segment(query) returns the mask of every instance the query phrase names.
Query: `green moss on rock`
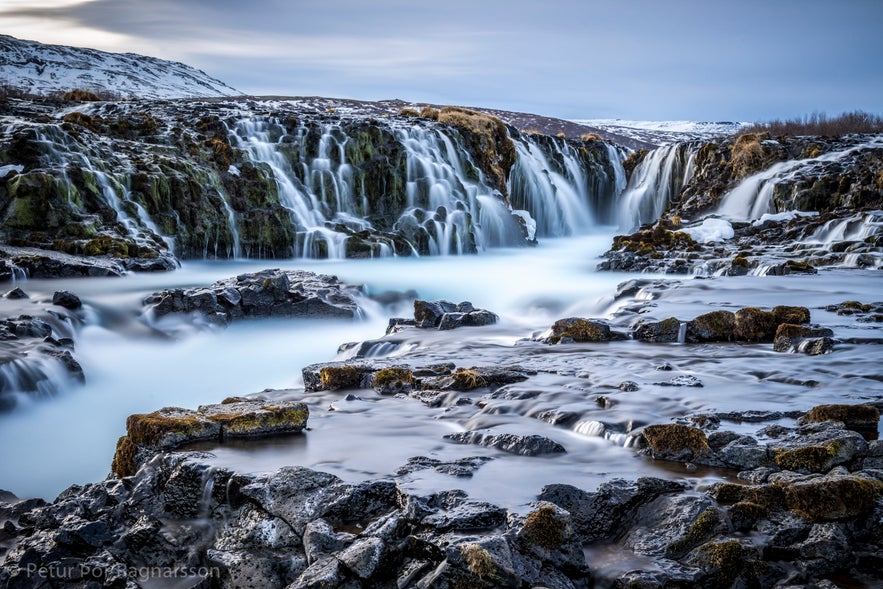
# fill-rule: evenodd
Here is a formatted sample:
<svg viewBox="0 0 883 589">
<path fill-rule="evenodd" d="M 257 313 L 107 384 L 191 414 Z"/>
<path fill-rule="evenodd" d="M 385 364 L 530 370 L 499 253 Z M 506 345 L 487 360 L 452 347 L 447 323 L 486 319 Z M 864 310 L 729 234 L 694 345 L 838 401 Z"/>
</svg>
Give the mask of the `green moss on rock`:
<svg viewBox="0 0 883 589">
<path fill-rule="evenodd" d="M 608 326 L 598 322 L 594 322 L 581 318 L 573 318 L 559 319 L 554 323 L 551 329 L 551 334 L 546 341 L 553 344 L 559 343 L 563 339 L 568 338 L 576 342 L 602 342 L 609 341 L 610 337 L 610 330 Z"/>
<path fill-rule="evenodd" d="M 825 404 L 814 407 L 804 416 L 803 421 L 810 422 L 839 421 L 844 423 L 848 427 L 857 427 L 863 429 L 876 428 L 880 418 L 879 410 L 875 406 L 867 404 L 858 404 L 854 405 L 844 404 Z"/>
<path fill-rule="evenodd" d="M 775 306 L 772 311 L 778 323 L 781 324 L 785 323 L 792 324 L 805 324 L 811 321 L 810 311 L 807 307 L 795 306 Z"/>
<path fill-rule="evenodd" d="M 814 480 L 784 486 L 783 491 L 787 508 L 813 522 L 845 520 L 869 513 L 874 510 L 877 500 L 883 493 L 883 482 L 856 476 Z"/>
<path fill-rule="evenodd" d="M 113 473 L 120 478 L 134 475 L 137 470 L 135 462 L 138 449 L 128 436 L 123 436 L 118 439 L 115 453 L 111 467 Z"/>
<path fill-rule="evenodd" d="M 703 314 L 688 322 L 687 329 L 687 337 L 689 341 L 700 342 L 715 342 L 732 341 L 734 338 L 735 320 L 735 314 L 729 311 L 722 310 L 718 310 Z"/>
<path fill-rule="evenodd" d="M 652 425 L 645 427 L 642 433 L 654 458 L 660 458 L 674 460 L 691 460 L 710 452 L 707 436 L 700 429 L 680 424 L 665 424 L 661 425 Z"/>
<path fill-rule="evenodd" d="M 566 522 L 559 518 L 554 507 L 546 505 L 528 514 L 519 535 L 521 539 L 529 543 L 551 550 L 556 550 L 565 542 L 565 536 Z"/>
<path fill-rule="evenodd" d="M 772 342 L 774 338 L 778 323 L 777 319 L 774 313 L 756 308 L 752 307 L 747 307 L 736 312 L 734 316 L 735 321 L 734 332 L 735 339 L 739 341 L 760 342 Z"/>
<path fill-rule="evenodd" d="M 824 446 L 808 446 L 792 450 L 780 451 L 775 455 L 775 462 L 777 466 L 786 470 L 805 472 L 823 472 L 830 469 L 832 460 L 836 457 L 839 450 L 839 444 L 833 442 Z"/>
<path fill-rule="evenodd" d="M 667 557 L 672 558 L 676 558 L 685 554 L 697 546 L 705 542 L 712 537 L 718 527 L 722 522 L 720 515 L 716 509 L 712 508 L 708 508 L 698 516 L 688 529 L 686 534 L 669 545 L 666 550 Z"/>
<path fill-rule="evenodd" d="M 406 368 L 390 367 L 379 370 L 375 373 L 373 381 L 375 387 L 382 387 L 389 384 L 396 384 L 401 386 L 414 383 L 414 378 L 413 371 Z"/>
<path fill-rule="evenodd" d="M 321 384 L 324 389 L 331 390 L 350 388 L 358 388 L 361 382 L 362 370 L 356 366 L 348 366 L 327 366 L 320 369 L 319 373 Z"/>
<path fill-rule="evenodd" d="M 731 587 L 744 568 L 742 545 L 736 540 L 726 540 L 721 542 L 707 544 L 698 548 L 692 562 L 701 567 L 707 576 L 708 586 L 717 587 Z"/>
</svg>

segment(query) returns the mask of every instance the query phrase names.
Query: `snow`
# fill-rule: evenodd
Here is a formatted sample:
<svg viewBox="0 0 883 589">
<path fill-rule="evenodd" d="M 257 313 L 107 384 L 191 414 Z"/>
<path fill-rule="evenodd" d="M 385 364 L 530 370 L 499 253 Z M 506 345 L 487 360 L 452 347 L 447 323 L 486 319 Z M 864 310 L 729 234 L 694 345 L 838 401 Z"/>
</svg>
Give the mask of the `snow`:
<svg viewBox="0 0 883 589">
<path fill-rule="evenodd" d="M 201 71 L 184 64 L 129 53 L 118 54 L 83 48 L 42 44 L 37 42 L 17 39 L 6 35 L 0 35 L 0 84 L 31 94 L 44 95 L 52 93 L 62 93 L 78 88 L 101 94 L 106 93 L 123 98 L 167 99 L 172 98 L 201 98 L 242 95 L 242 93 Z"/>
<path fill-rule="evenodd" d="M 24 168 L 22 165 L 16 164 L 14 165 L 10 165 L 0 166 L 0 178 L 5 177 L 9 172 L 13 171 L 17 173 L 21 173 Z"/>
<path fill-rule="evenodd" d="M 597 128 L 607 132 L 625 136 L 636 140 L 656 145 L 662 145 L 678 142 L 698 140 L 709 140 L 716 137 L 734 134 L 750 123 L 738 122 L 709 122 L 687 121 L 643 121 L 619 119 L 579 119 L 572 122 Z"/>
<path fill-rule="evenodd" d="M 795 211 L 788 211 L 774 214 L 770 213 L 763 214 L 761 217 L 753 222 L 752 226 L 756 227 L 760 226 L 769 221 L 778 222 L 789 221 L 798 217 L 804 217 L 817 216 L 819 212 L 808 212 L 793 210 Z"/>
<path fill-rule="evenodd" d="M 706 218 L 700 225 L 679 230 L 690 235 L 694 241 L 705 244 L 713 242 L 726 240 L 734 238 L 734 230 L 730 222 L 724 219 L 712 218 Z"/>
</svg>

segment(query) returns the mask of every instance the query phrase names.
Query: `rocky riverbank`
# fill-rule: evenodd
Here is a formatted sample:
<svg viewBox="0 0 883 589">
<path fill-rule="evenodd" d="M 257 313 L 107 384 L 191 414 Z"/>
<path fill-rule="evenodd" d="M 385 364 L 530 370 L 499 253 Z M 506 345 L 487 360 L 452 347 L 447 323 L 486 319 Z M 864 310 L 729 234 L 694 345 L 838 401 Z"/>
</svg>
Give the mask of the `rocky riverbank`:
<svg viewBox="0 0 883 589">
<path fill-rule="evenodd" d="M 690 392 L 668 421 L 634 409 L 646 391 L 698 391 L 717 398 L 726 376 L 703 370 L 700 359 L 728 358 L 729 372 L 745 369 L 739 356 L 798 350 L 804 336 L 830 339 L 841 362 L 851 358 L 860 372 L 869 342 L 848 337 L 856 325 L 872 326 L 878 304 L 844 302 L 825 306 L 721 309 L 682 320 L 655 319 L 660 304 L 696 284 L 647 282 L 622 284 L 615 318 L 569 317 L 507 348 L 494 343 L 495 322 L 462 326 L 450 336 L 443 317 L 483 313 L 467 302 L 417 301 L 414 318 L 393 319 L 387 336 L 341 349 L 352 358 L 304 368 L 305 390 L 271 391 L 193 410 L 172 408 L 130 417 L 108 480 L 68 489 L 51 503 L 2 497 L 4 559 L 0 577 L 7 586 L 125 586 L 163 577 L 194 587 L 264 586 L 269 587 L 525 587 L 777 586 L 878 583 L 883 534 L 883 446 L 877 438 L 883 398 L 872 386 L 850 403 L 805 405 L 803 410 L 745 409 L 754 394 L 800 387 L 805 399 L 818 399 L 836 388 L 836 377 L 825 376 L 825 356 L 779 353 L 781 374 L 766 374 L 767 385 L 739 385 L 748 391 L 734 410 L 690 411 Z M 431 442 L 465 450 L 461 457 L 416 453 L 383 476 L 351 481 L 315 468 L 286 466 L 261 472 L 219 464 L 216 457 L 238 437 L 306 443 L 336 415 L 359 415 L 370 403 L 386 410 L 415 401 L 438 418 L 456 419 L 467 426 Z M 593 437 L 630 459 L 644 477 L 602 477 L 593 489 L 557 479 L 555 461 L 581 451 L 574 435 Z M 509 463 L 511 469 L 550 473 L 534 482 L 532 501 L 502 504 L 475 496 L 470 482 Z M 493 420 L 520 412 L 531 417 L 543 433 L 494 427 Z M 646 358 L 646 370 L 620 364 L 626 347 L 630 358 Z M 413 351 L 378 359 L 376 350 L 391 345 Z M 414 483 L 425 476 L 435 481 L 428 490 Z M 408 346 L 415 341 L 435 341 L 431 347 Z M 819 365 L 807 373 L 806 361 Z"/>
</svg>

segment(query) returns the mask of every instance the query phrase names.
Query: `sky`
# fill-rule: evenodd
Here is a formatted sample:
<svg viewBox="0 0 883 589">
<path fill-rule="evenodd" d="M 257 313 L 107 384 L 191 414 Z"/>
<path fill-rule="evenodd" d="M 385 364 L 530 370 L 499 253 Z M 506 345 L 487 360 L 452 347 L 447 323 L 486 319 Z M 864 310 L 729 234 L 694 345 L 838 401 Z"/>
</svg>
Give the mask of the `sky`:
<svg viewBox="0 0 883 589">
<path fill-rule="evenodd" d="M 0 33 L 47 43 L 81 46 L 116 52 L 133 52 L 187 63 L 247 94 L 352 98 L 370 100 L 397 98 L 408 101 L 498 108 L 566 118 L 614 118 L 651 120 L 763 121 L 821 112 L 832 115 L 857 109 L 883 115 L 883 0 L 435 0 L 0 0 Z"/>
</svg>

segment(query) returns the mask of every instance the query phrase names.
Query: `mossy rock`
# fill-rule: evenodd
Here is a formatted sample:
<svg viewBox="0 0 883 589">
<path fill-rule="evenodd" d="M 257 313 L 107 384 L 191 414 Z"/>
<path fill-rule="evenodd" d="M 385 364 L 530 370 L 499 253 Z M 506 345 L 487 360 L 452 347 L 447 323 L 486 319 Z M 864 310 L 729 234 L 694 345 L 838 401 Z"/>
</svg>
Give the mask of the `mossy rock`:
<svg viewBox="0 0 883 589">
<path fill-rule="evenodd" d="M 632 152 L 623 160 L 623 166 L 627 179 L 630 179 L 633 172 L 644 159 L 648 155 L 649 151 L 644 149 L 640 149 Z"/>
<path fill-rule="evenodd" d="M 797 306 L 776 306 L 771 310 L 779 324 L 785 323 L 792 324 L 805 324 L 811 321 L 810 311 L 807 307 Z"/>
<path fill-rule="evenodd" d="M 112 472 L 119 478 L 133 476 L 137 471 L 136 459 L 138 451 L 138 447 L 131 440 L 128 436 L 123 436 L 118 439 L 115 453 L 111 467 Z"/>
<path fill-rule="evenodd" d="M 545 505 L 532 512 L 526 517 L 522 528 L 519 534 L 519 539 L 529 545 L 535 545 L 548 550 L 557 550 L 563 545 L 566 539 L 567 522 L 561 518 L 555 507 L 549 505 Z"/>
<path fill-rule="evenodd" d="M 325 366 L 319 370 L 319 376 L 322 387 L 326 390 L 334 390 L 360 387 L 363 373 L 363 369 L 357 366 L 345 365 L 343 366 Z"/>
<path fill-rule="evenodd" d="M 730 505 L 747 502 L 758 505 L 768 509 L 778 508 L 784 506 L 784 495 L 782 487 L 775 485 L 745 485 L 733 483 L 720 483 L 713 486 L 710 491 L 710 495 L 721 505 Z"/>
<path fill-rule="evenodd" d="M 880 419 L 880 413 L 876 406 L 865 404 L 858 404 L 854 405 L 844 404 L 824 404 L 812 408 L 803 418 L 803 422 L 813 422 L 836 421 L 843 422 L 848 428 L 869 429 L 875 429 Z"/>
<path fill-rule="evenodd" d="M 379 370 L 375 373 L 373 379 L 374 387 L 384 387 L 385 385 L 402 383 L 399 386 L 406 384 L 411 385 L 415 382 L 413 371 L 407 368 L 395 367 L 390 367 Z"/>
<path fill-rule="evenodd" d="M 871 513 L 875 509 L 878 499 L 883 493 L 883 482 L 858 476 L 847 476 L 843 477 L 827 478 L 785 485 L 783 490 L 786 507 L 805 518 L 815 522 L 844 520 Z"/>
<path fill-rule="evenodd" d="M 215 411 L 209 411 L 205 408 L 200 408 L 208 420 L 221 425 L 223 437 L 249 437 L 258 435 L 262 436 L 270 434 L 301 431 L 306 425 L 309 415 L 309 410 L 304 405 L 286 406 L 279 406 L 267 405 L 257 410 L 253 410 L 253 402 L 246 401 L 237 403 L 226 403 L 216 407 Z"/>
<path fill-rule="evenodd" d="M 766 506 L 748 501 L 740 501 L 731 506 L 728 511 L 728 516 L 733 527 L 736 531 L 743 532 L 747 532 L 753 529 L 758 521 L 768 516 L 769 510 Z"/>
<path fill-rule="evenodd" d="M 778 324 L 777 318 L 774 313 L 751 307 L 741 309 L 734 314 L 735 323 L 733 333 L 736 341 L 761 342 L 773 342 Z"/>
<path fill-rule="evenodd" d="M 822 446 L 810 446 L 777 452 L 774 459 L 777 466 L 783 469 L 798 472 L 827 472 L 832 467 L 839 450 L 839 444 L 835 442 Z"/>
<path fill-rule="evenodd" d="M 733 341 L 734 337 L 735 323 L 735 314 L 729 311 L 721 310 L 717 310 L 698 316 L 687 324 L 687 340 L 691 342 L 720 342 Z"/>
<path fill-rule="evenodd" d="M 588 320 L 581 318 L 572 317 L 558 320 L 551 326 L 551 334 L 546 340 L 547 343 L 556 344 L 560 342 L 564 339 L 568 339 L 574 342 L 605 342 L 611 340 L 611 332 L 609 327 L 605 324 Z"/>
<path fill-rule="evenodd" d="M 702 512 L 691 525 L 684 536 L 673 542 L 666 549 L 666 558 L 679 558 L 697 546 L 709 540 L 722 526 L 723 521 L 717 509 L 710 507 Z"/>
<path fill-rule="evenodd" d="M 692 460 L 710 453 L 710 448 L 706 434 L 697 428 L 679 424 L 663 424 L 661 425 L 651 425 L 644 428 L 642 434 L 647 443 L 653 457 L 668 460 Z"/>
<path fill-rule="evenodd" d="M 674 317 L 670 317 L 658 322 L 640 323 L 635 330 L 634 337 L 636 340 L 648 342 L 677 342 L 680 335 L 681 321 Z"/>
<path fill-rule="evenodd" d="M 186 441 L 195 441 L 220 438 L 221 428 L 220 424 L 203 419 L 195 411 L 174 407 L 170 407 L 148 414 L 135 414 L 128 417 L 126 423 L 127 430 L 130 441 L 140 447 L 155 449 L 171 449 Z"/>
<path fill-rule="evenodd" d="M 471 369 L 459 368 L 449 376 L 454 381 L 451 387 L 453 390 L 466 391 L 473 390 L 477 388 L 481 388 L 488 385 L 487 380 L 476 371 Z"/>
<path fill-rule="evenodd" d="M 470 573 L 482 579 L 491 577 L 495 574 L 497 567 L 490 553 L 479 545 L 474 543 L 460 546 L 461 555 Z"/>
<path fill-rule="evenodd" d="M 439 123 L 447 124 L 457 128 L 465 138 L 475 162 L 484 173 L 490 185 L 505 196 L 508 194 L 507 183 L 509 173 L 517 158 L 516 149 L 505 125 L 498 117 L 459 107 L 448 106 L 440 109 L 437 119 Z"/>
<path fill-rule="evenodd" d="M 702 569 L 705 577 L 704 586 L 715 587 L 731 587 L 743 571 L 747 563 L 743 554 L 744 550 L 740 542 L 732 539 L 703 545 L 694 552 L 689 559 L 689 563 Z"/>
</svg>

